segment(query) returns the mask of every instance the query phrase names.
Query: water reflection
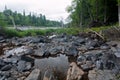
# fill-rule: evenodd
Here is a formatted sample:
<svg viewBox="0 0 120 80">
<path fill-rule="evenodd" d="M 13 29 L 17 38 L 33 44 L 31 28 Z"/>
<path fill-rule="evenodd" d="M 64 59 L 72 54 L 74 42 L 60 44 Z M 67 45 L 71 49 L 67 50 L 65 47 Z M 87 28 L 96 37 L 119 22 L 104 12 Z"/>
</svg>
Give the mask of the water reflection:
<svg viewBox="0 0 120 80">
<path fill-rule="evenodd" d="M 67 72 L 67 71 L 69 67 L 69 61 L 67 56 L 60 54 L 56 57 L 52 57 L 40 59 L 36 59 L 35 62 L 35 67 L 40 69 L 42 73 L 42 75 L 43 75 L 45 71 L 49 69 L 53 71 L 55 78 L 56 76 L 58 80 L 65 80 L 65 79 Z"/>
</svg>

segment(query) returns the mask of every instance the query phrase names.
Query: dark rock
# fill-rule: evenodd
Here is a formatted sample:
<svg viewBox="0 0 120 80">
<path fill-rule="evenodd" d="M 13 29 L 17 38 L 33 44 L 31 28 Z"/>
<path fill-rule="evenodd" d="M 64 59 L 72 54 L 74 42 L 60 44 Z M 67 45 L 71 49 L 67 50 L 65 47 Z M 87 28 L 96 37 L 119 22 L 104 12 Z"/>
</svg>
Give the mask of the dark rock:
<svg viewBox="0 0 120 80">
<path fill-rule="evenodd" d="M 97 42 L 99 41 L 95 41 L 91 40 L 87 42 L 86 45 L 88 48 L 92 48 L 99 47 L 101 45 Z"/>
<path fill-rule="evenodd" d="M 63 51 L 63 47 L 61 46 L 56 46 L 50 49 L 49 50 L 51 55 L 56 55 L 57 53 L 61 53 Z"/>
<path fill-rule="evenodd" d="M 105 45 L 101 45 L 103 46 L 100 46 L 100 50 L 101 49 L 105 50 L 110 49 L 110 46 Z"/>
<path fill-rule="evenodd" d="M 11 69 L 12 67 L 12 65 L 10 64 L 6 65 L 0 69 L 2 70 L 0 71 L 7 71 Z"/>
<path fill-rule="evenodd" d="M 5 38 L 2 36 L 0 36 L 0 40 L 3 40 Z"/>
<path fill-rule="evenodd" d="M 80 44 L 84 44 L 85 43 L 85 39 L 84 38 L 80 38 L 82 39 L 78 39 L 80 40 L 78 41 Z"/>
<path fill-rule="evenodd" d="M 87 61 L 93 61 L 94 57 L 92 54 L 89 54 L 85 55 Z"/>
<path fill-rule="evenodd" d="M 26 55 L 22 55 L 21 58 L 21 60 L 28 62 L 34 63 L 34 58 L 31 57 Z"/>
<path fill-rule="evenodd" d="M 85 43 L 85 39 L 84 38 L 80 38 L 79 40 L 79 38 L 73 42 L 73 45 L 76 46 L 80 46 L 84 44 Z"/>
<path fill-rule="evenodd" d="M 4 58 L 3 60 L 8 63 L 16 64 L 18 61 L 19 60 L 22 58 L 18 56 L 13 56 L 10 58 Z"/>
<path fill-rule="evenodd" d="M 21 60 L 21 61 L 18 62 L 17 70 L 20 72 L 22 72 L 30 70 L 32 67 L 33 66 L 31 62 L 26 62 Z"/>
<path fill-rule="evenodd" d="M 43 57 L 49 57 L 51 53 L 49 51 L 45 51 L 43 55 Z"/>
<path fill-rule="evenodd" d="M 6 42 L 6 40 L 0 40 L 0 43 L 2 43 Z"/>
<path fill-rule="evenodd" d="M 1 59 L 0 60 L 0 69 L 4 66 L 7 64 Z"/>
<path fill-rule="evenodd" d="M 108 69 L 113 69 L 115 67 L 115 63 L 111 60 L 108 60 L 106 63 L 107 70 Z"/>
<path fill-rule="evenodd" d="M 81 55 L 81 57 L 80 55 L 77 59 L 77 62 L 80 66 L 80 64 L 84 64 L 86 61 L 86 57 Z"/>
<path fill-rule="evenodd" d="M 86 57 L 87 60 L 90 61 L 94 62 L 95 64 L 95 61 L 102 58 L 104 54 L 105 53 L 101 50 L 91 50 L 93 51 L 89 51 L 85 53 L 84 53 Z M 106 57 L 105 55 L 104 57 Z"/>
<path fill-rule="evenodd" d="M 74 57 L 78 55 L 78 51 L 77 48 L 72 46 L 73 47 L 69 47 L 68 52 L 66 54 L 69 56 L 74 56 Z"/>
<path fill-rule="evenodd" d="M 26 69 L 25 70 L 27 71 L 31 69 L 32 68 L 32 64 L 29 62 L 28 62 L 24 65 L 26 65 Z"/>
<path fill-rule="evenodd" d="M 8 71 L 0 71 L 0 76 L 4 76 L 6 78 L 10 77 L 10 72 Z"/>
<path fill-rule="evenodd" d="M 91 70 L 96 66 L 94 66 L 92 61 L 86 61 L 86 63 L 82 65 L 81 66 L 82 70 L 87 71 Z"/>
<path fill-rule="evenodd" d="M 115 52 L 114 53 L 116 57 L 120 58 L 120 48 L 117 48 Z"/>
<path fill-rule="evenodd" d="M 96 68 L 99 69 L 103 70 L 104 66 L 103 65 L 103 61 L 101 60 L 97 60 L 96 63 Z"/>
</svg>

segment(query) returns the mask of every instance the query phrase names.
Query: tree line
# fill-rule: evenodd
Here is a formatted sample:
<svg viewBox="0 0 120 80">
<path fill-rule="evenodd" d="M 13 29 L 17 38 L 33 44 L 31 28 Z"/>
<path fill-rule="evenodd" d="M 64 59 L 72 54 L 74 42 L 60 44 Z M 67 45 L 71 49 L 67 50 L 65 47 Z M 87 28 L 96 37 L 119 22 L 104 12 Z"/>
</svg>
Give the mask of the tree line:
<svg viewBox="0 0 120 80">
<path fill-rule="evenodd" d="M 110 25 L 115 23 L 118 22 L 118 1 L 120 0 L 72 0 L 72 2 L 71 6 L 68 7 L 67 10 L 70 14 L 69 17 L 71 20 L 70 24 L 73 26 L 86 26 L 91 27 L 95 26 Z"/>
<path fill-rule="evenodd" d="M 0 12 L 0 26 L 7 25 L 13 25 L 13 22 L 11 21 L 14 21 L 15 25 L 22 26 L 43 26 L 50 27 L 48 26 L 53 27 L 60 27 L 61 26 L 61 22 L 57 21 L 54 21 L 46 19 L 46 16 L 41 14 L 38 15 L 40 16 L 33 14 L 31 14 L 31 11 L 27 16 L 24 10 L 23 13 L 18 13 L 17 11 L 13 12 L 11 9 L 7 9 L 6 6 L 3 12 Z"/>
</svg>

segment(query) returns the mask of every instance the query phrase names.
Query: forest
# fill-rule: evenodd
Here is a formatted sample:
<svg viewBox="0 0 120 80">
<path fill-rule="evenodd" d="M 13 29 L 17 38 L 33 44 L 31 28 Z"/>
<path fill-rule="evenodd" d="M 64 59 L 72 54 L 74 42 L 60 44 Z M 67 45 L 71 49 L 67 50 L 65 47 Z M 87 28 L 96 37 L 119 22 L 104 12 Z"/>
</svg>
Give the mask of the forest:
<svg viewBox="0 0 120 80">
<path fill-rule="evenodd" d="M 0 26 L 4 26 L 7 25 L 8 26 L 13 25 L 12 20 L 14 21 L 15 25 L 22 26 L 43 26 L 50 27 L 48 26 L 53 27 L 57 27 L 61 26 L 61 22 L 57 21 L 54 21 L 46 19 L 46 16 L 41 14 L 39 14 L 39 16 L 35 14 L 33 14 L 30 12 L 27 16 L 25 11 L 24 9 L 23 13 L 18 13 L 17 11 L 13 12 L 11 9 L 7 9 L 6 5 L 5 8 L 3 12 L 0 12 Z"/>
<path fill-rule="evenodd" d="M 72 0 L 72 2 L 71 6 L 69 6 L 68 5 L 67 10 L 70 14 L 68 18 L 72 20 L 70 20 L 71 22 L 69 23 L 73 26 L 76 26 L 81 27 L 79 26 L 92 27 L 97 26 L 97 27 L 101 26 L 106 25 L 116 24 L 118 21 L 118 1 L 120 0 Z"/>
</svg>

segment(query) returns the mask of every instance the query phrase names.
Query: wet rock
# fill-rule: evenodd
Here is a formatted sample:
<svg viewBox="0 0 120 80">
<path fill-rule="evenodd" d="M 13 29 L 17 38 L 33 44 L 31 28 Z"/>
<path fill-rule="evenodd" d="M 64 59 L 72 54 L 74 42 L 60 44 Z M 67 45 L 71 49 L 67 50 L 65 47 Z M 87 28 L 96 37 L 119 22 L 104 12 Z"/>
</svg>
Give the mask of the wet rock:
<svg viewBox="0 0 120 80">
<path fill-rule="evenodd" d="M 0 69 L 4 66 L 7 64 L 1 59 L 0 60 Z"/>
<path fill-rule="evenodd" d="M 104 66 L 103 65 L 103 61 L 101 60 L 97 60 L 96 63 L 96 68 L 99 69 L 103 70 Z"/>
<path fill-rule="evenodd" d="M 32 67 L 32 65 L 29 61 L 28 63 L 27 61 L 25 70 L 27 71 L 31 69 Z"/>
<path fill-rule="evenodd" d="M 61 46 L 56 46 L 50 49 L 49 50 L 51 55 L 55 55 L 62 52 L 63 51 L 63 47 Z"/>
<path fill-rule="evenodd" d="M 93 41 L 91 40 L 87 42 L 86 45 L 88 49 L 93 49 L 100 46 L 101 45 L 97 42 L 99 41 Z"/>
<path fill-rule="evenodd" d="M 6 65 L 0 69 L 2 70 L 0 71 L 7 71 L 11 69 L 12 67 L 12 65 L 10 64 Z"/>
<path fill-rule="evenodd" d="M 91 62 L 93 61 L 86 61 L 86 63 L 82 65 L 81 66 L 82 70 L 87 71 L 91 70 L 96 66 Z"/>
<path fill-rule="evenodd" d="M 88 50 L 88 49 L 85 45 L 78 48 L 78 50 L 82 52 L 87 52 Z"/>
<path fill-rule="evenodd" d="M 86 61 L 92 61 L 93 63 L 94 59 L 94 56 L 91 54 L 86 54 L 85 57 L 86 57 Z"/>
<path fill-rule="evenodd" d="M 73 42 L 73 45 L 78 46 L 80 46 L 84 44 L 85 43 L 85 39 L 84 38 L 80 38 L 79 40 L 79 38 Z"/>
<path fill-rule="evenodd" d="M 105 44 L 101 46 L 100 45 L 100 49 L 105 50 L 110 49 L 110 46 L 106 44 Z"/>
<path fill-rule="evenodd" d="M 13 55 L 11 56 L 15 55 L 19 56 L 28 54 L 32 54 L 34 52 L 27 46 L 21 46 L 23 47 L 13 48 L 15 49 L 5 51 L 4 54 L 9 57 L 9 56 Z"/>
<path fill-rule="evenodd" d="M 32 63 L 23 61 L 19 61 L 18 64 L 17 68 L 19 72 L 22 72 L 30 70 L 32 67 L 33 66 Z"/>
<path fill-rule="evenodd" d="M 109 70 L 91 70 L 90 72 L 89 70 L 88 78 L 89 76 L 89 80 L 116 80 L 115 77 L 115 75 Z"/>
<path fill-rule="evenodd" d="M 17 56 L 13 56 L 10 58 L 4 58 L 3 60 L 8 63 L 16 64 L 21 58 L 22 57 Z"/>
<path fill-rule="evenodd" d="M 86 61 L 86 57 L 81 55 L 81 57 L 80 55 L 77 59 L 77 63 L 80 65 L 85 63 Z"/>
<path fill-rule="evenodd" d="M 91 58 L 93 62 L 96 62 L 94 61 L 100 58 L 101 58 L 104 53 L 102 50 L 91 50 L 93 51 L 89 51 L 83 54 L 87 57 L 85 58 Z"/>
<path fill-rule="evenodd" d="M 70 69 L 69 67 L 67 74 L 67 79 L 65 80 L 80 80 L 84 74 L 84 71 L 78 67 L 76 63 L 72 62 L 70 65 Z"/>
<path fill-rule="evenodd" d="M 18 64 L 17 68 L 19 72 L 23 72 L 26 68 L 26 62 L 24 61 L 20 61 L 16 64 Z"/>
<path fill-rule="evenodd" d="M 25 80 L 41 80 L 41 73 L 39 69 L 34 69 L 30 74 Z"/>
<path fill-rule="evenodd" d="M 116 57 L 120 58 L 120 48 L 117 48 L 114 54 L 115 54 Z"/>
<path fill-rule="evenodd" d="M 54 45 L 50 44 L 42 44 L 39 46 L 41 47 L 36 50 L 35 49 L 35 53 L 33 55 L 41 57 L 49 57 L 51 55 L 56 55 L 58 53 L 63 51 L 63 47 L 61 46 L 56 45 L 56 46 L 53 44 Z"/>
</svg>

